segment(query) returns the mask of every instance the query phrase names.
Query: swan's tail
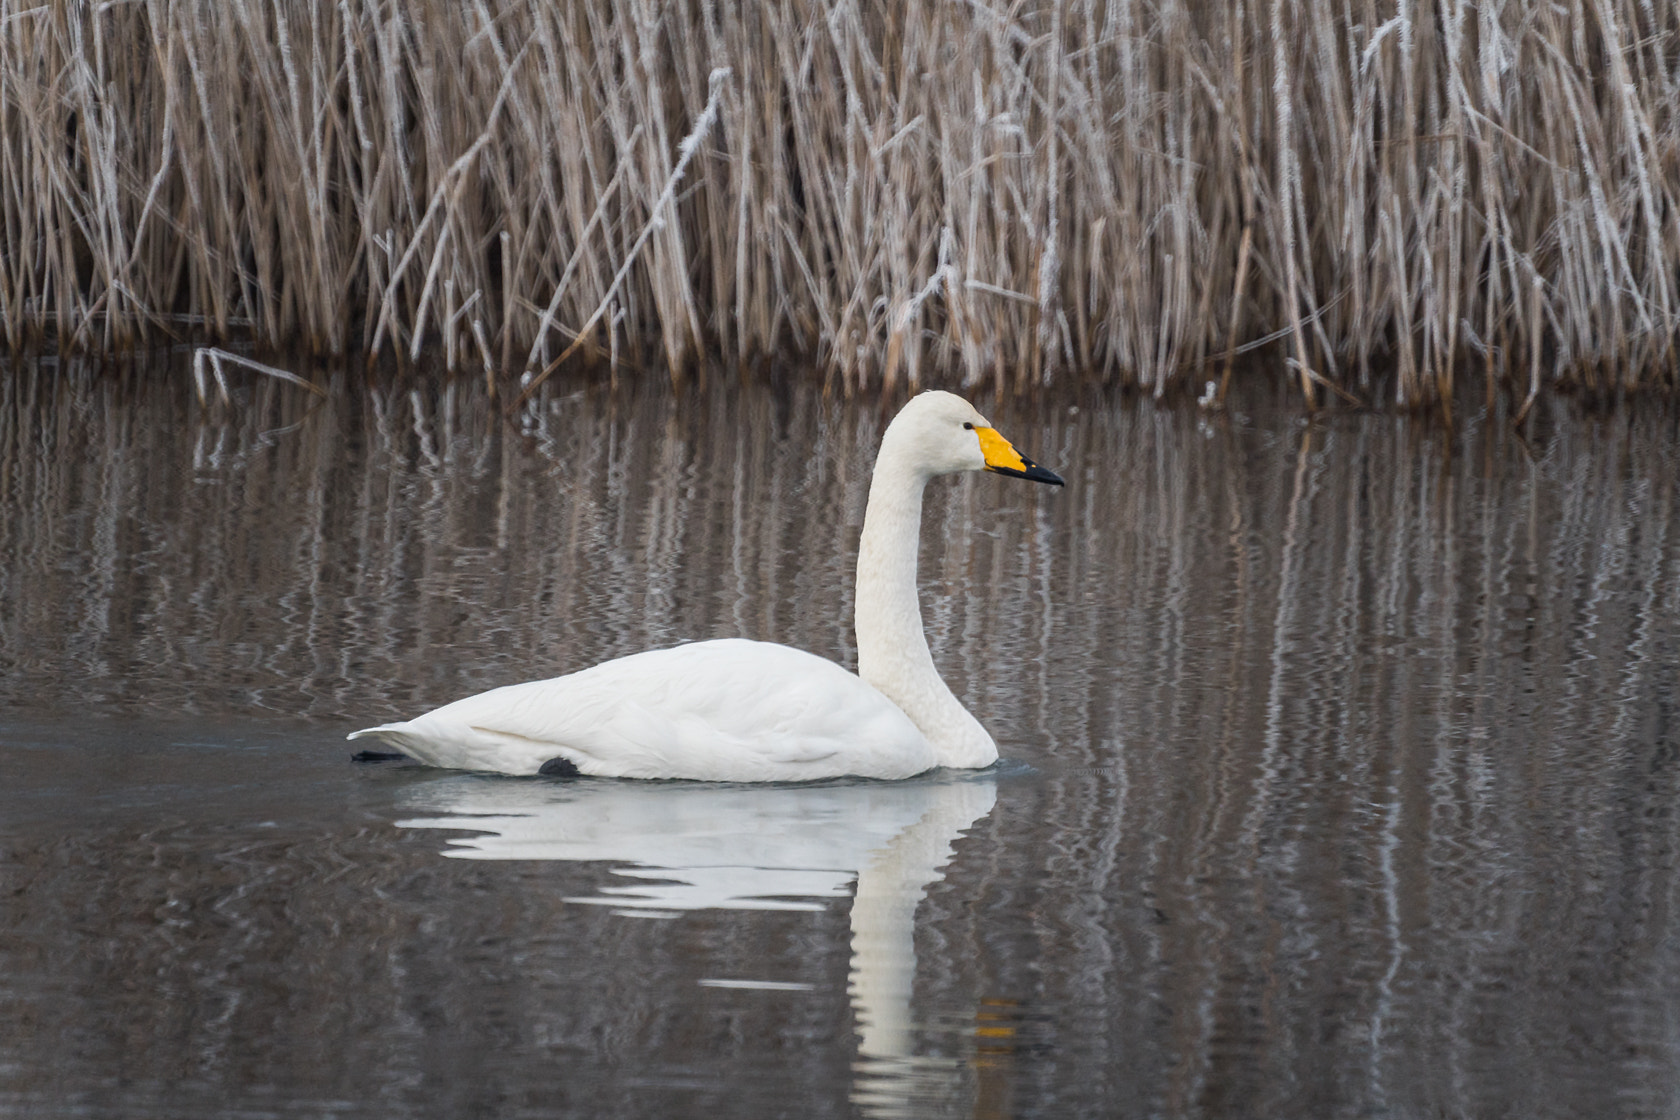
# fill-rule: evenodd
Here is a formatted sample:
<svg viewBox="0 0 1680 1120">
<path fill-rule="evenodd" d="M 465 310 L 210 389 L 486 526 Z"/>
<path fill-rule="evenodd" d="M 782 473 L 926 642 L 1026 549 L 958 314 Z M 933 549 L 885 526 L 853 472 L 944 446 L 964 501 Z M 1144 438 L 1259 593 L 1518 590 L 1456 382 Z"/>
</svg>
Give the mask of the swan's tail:
<svg viewBox="0 0 1680 1120">
<path fill-rule="evenodd" d="M 347 739 L 377 739 L 425 765 L 454 769 L 490 771 L 514 775 L 546 774 L 568 776 L 583 772 L 578 760 L 554 761 L 556 756 L 570 754 L 562 745 L 533 740 L 526 737 L 438 718 L 436 713 L 429 713 L 414 720 L 384 724 L 352 732 Z M 545 772 L 541 767 L 553 763 Z"/>
<path fill-rule="evenodd" d="M 346 736 L 348 741 L 367 738 L 379 740 L 395 747 L 406 749 L 410 744 L 410 737 L 406 733 L 406 724 L 387 724 L 355 731 Z"/>
<path fill-rule="evenodd" d="M 403 760 L 410 757 L 397 734 L 393 734 L 393 724 L 359 730 L 348 734 L 347 739 L 369 738 L 383 741 L 395 746 L 404 747 L 402 752 L 386 752 L 367 750 L 357 752 L 351 759 L 355 762 L 377 762 Z"/>
</svg>

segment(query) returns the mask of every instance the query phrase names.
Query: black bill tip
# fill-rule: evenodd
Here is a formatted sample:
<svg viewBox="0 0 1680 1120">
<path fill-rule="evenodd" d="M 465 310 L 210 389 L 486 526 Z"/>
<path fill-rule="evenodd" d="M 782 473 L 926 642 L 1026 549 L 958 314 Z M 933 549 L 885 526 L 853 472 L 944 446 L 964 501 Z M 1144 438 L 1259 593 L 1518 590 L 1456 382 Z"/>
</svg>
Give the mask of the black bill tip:
<svg viewBox="0 0 1680 1120">
<path fill-rule="evenodd" d="M 1053 472 L 1022 456 L 1022 461 L 1025 466 L 1025 470 L 994 466 L 988 468 L 996 473 L 1025 479 L 1031 481 L 1061 486 L 1065 484 L 1063 479 Z"/>
</svg>

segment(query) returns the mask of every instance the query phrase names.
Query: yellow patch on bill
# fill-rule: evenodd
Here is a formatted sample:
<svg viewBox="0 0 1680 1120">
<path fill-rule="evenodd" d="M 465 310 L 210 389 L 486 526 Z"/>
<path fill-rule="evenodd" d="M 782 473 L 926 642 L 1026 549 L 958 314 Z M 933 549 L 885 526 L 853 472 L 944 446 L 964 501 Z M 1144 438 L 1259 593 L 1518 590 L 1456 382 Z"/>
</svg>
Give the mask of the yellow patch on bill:
<svg viewBox="0 0 1680 1120">
<path fill-rule="evenodd" d="M 990 468 L 1003 468 L 1024 472 L 1027 468 L 1027 464 L 1023 458 L 1005 438 L 993 428 L 978 427 L 974 429 L 979 439 L 986 465 Z"/>
</svg>

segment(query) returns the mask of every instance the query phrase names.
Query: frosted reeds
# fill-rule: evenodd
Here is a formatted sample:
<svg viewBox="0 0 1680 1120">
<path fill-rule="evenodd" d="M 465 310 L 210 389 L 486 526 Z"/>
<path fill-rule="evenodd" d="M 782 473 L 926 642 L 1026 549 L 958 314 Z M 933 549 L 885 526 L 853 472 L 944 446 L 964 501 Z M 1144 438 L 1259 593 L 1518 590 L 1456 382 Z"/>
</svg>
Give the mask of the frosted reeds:
<svg viewBox="0 0 1680 1120">
<path fill-rule="evenodd" d="M 334 352 L 439 350 L 449 366 L 495 376 L 551 368 L 561 356 L 682 372 L 705 353 L 736 361 L 795 355 L 851 392 L 934 379 L 1011 389 L 1063 379 L 1134 383 L 1156 392 L 1228 376 L 1230 351 L 1274 338 L 1309 402 L 1326 389 L 1409 404 L 1448 401 L 1461 379 L 1526 398 L 1558 382 L 1612 389 L 1673 382 L 1680 298 L 1680 5 L 1611 0 L 1567 4 L 1270 0 L 863 4 L 842 0 L 653 5 L 642 0 L 215 0 L 102 3 L 0 0 L 0 339 L 104 351 L 178 332 Z"/>
</svg>

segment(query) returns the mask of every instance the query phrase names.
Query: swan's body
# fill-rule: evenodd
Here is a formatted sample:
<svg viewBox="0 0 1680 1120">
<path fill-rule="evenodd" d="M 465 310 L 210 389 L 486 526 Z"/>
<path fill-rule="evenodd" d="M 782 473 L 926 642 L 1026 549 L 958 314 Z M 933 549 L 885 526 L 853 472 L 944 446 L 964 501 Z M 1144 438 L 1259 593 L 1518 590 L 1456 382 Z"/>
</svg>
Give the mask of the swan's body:
<svg viewBox="0 0 1680 1120">
<path fill-rule="evenodd" d="M 855 676 L 831 661 L 782 645 L 733 639 L 701 642 L 619 658 L 563 677 L 494 689 L 438 708 L 414 720 L 364 729 L 349 736 L 380 738 L 424 763 L 442 767 L 534 775 L 554 759 L 585 775 L 734 781 L 798 781 L 851 775 L 901 779 L 938 766 L 978 768 L 997 760 L 996 743 L 939 678 L 923 633 L 917 596 L 916 568 L 923 489 L 934 475 L 984 469 L 1059 484 L 1061 480 L 1019 455 L 966 401 L 947 393 L 929 392 L 912 399 L 885 432 L 871 485 L 857 565 L 856 623 L 859 671 Z"/>
<path fill-rule="evenodd" d="M 554 757 L 567 757 L 583 774 L 627 778 L 701 777 L 727 781 L 778 781 L 833 777 L 860 773 L 889 778 L 908 777 L 938 764 L 930 742 L 888 698 L 833 662 L 787 646 L 727 638 L 645 652 L 609 661 L 567 676 L 495 689 L 448 704 L 409 722 L 371 730 L 421 762 L 439 766 L 532 775 Z"/>
</svg>

